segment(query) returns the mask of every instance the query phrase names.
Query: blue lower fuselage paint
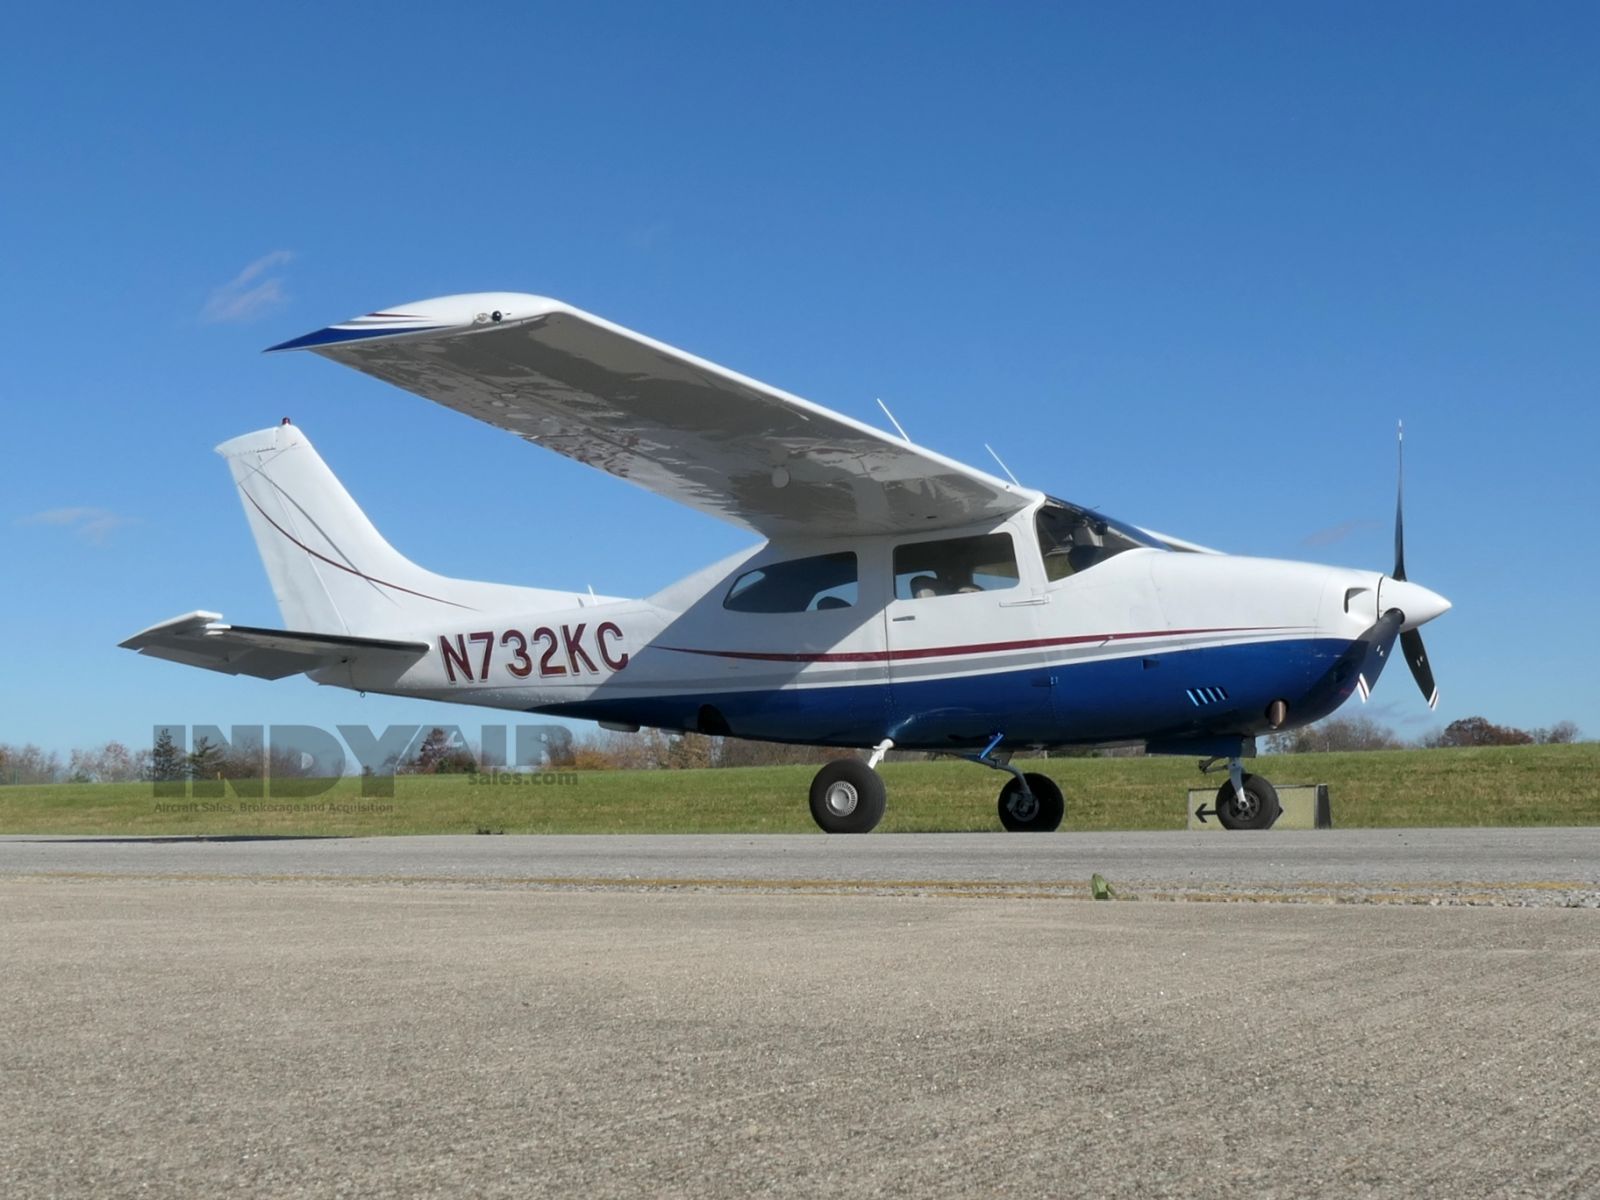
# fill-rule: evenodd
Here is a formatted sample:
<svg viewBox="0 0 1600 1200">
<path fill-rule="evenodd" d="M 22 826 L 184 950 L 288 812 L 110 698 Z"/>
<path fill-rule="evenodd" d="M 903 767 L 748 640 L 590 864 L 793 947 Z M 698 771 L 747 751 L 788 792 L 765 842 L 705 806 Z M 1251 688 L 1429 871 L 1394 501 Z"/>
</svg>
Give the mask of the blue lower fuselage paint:
<svg viewBox="0 0 1600 1200">
<path fill-rule="evenodd" d="M 1350 641 L 1314 638 L 1211 647 L 971 673 L 939 678 L 635 697 L 611 696 L 539 709 L 553 715 L 670 729 L 730 732 L 740 737 L 797 743 L 861 747 L 890 738 L 902 749 L 946 750 L 980 746 L 1000 731 L 1009 745 L 1065 745 L 1252 735 L 1268 730 L 1267 709 L 1276 700 L 1286 701 L 1293 726 L 1317 719 L 1343 704 L 1355 686 Z"/>
</svg>

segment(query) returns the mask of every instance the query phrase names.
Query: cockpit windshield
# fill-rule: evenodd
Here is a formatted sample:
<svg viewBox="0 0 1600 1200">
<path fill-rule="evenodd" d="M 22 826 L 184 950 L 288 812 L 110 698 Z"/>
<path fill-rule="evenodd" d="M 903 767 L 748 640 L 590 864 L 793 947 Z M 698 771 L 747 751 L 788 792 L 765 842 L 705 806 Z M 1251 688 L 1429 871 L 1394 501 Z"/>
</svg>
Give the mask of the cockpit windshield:
<svg viewBox="0 0 1600 1200">
<path fill-rule="evenodd" d="M 1037 512 L 1036 528 L 1047 578 L 1053 581 L 1084 571 L 1124 551 L 1140 547 L 1168 549 L 1163 543 L 1131 527 L 1088 509 L 1051 498 Z"/>
</svg>

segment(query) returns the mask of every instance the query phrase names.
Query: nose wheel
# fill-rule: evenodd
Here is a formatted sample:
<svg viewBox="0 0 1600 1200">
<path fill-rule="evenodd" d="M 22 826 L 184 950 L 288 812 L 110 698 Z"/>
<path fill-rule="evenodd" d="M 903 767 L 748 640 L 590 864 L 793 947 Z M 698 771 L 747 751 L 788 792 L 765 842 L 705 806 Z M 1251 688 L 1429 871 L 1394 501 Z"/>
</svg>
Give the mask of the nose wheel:
<svg viewBox="0 0 1600 1200">
<path fill-rule="evenodd" d="M 1281 813 L 1281 806 L 1275 788 L 1264 777 L 1242 773 L 1237 785 L 1231 780 L 1219 788 L 1215 805 L 1219 822 L 1227 830 L 1266 830 L 1273 825 Z"/>
</svg>

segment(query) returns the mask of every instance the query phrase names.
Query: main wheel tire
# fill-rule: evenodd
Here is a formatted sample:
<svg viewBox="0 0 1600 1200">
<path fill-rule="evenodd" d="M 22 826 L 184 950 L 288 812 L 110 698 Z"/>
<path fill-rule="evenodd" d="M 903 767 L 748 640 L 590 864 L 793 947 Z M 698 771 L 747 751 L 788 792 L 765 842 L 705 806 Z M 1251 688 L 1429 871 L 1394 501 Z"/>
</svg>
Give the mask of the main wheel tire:
<svg viewBox="0 0 1600 1200">
<path fill-rule="evenodd" d="M 1281 813 L 1281 805 L 1274 787 L 1263 777 L 1245 774 L 1241 782 L 1245 797 L 1242 804 L 1231 782 L 1224 783 L 1219 789 L 1215 805 L 1219 821 L 1226 830 L 1267 830 L 1273 825 Z"/>
<path fill-rule="evenodd" d="M 828 763 L 817 772 L 810 787 L 810 810 L 817 825 L 826 833 L 868 833 L 879 823 L 885 810 L 886 789 L 881 777 L 863 761 L 856 759 L 841 759 Z"/>
<path fill-rule="evenodd" d="M 1061 790 L 1050 777 L 1036 773 L 1028 773 L 1024 777 L 1028 786 L 1026 794 L 1016 776 L 1011 777 L 1001 791 L 998 803 L 999 818 L 1005 829 L 1012 832 L 1051 832 L 1059 828 L 1064 815 L 1065 803 Z"/>
</svg>

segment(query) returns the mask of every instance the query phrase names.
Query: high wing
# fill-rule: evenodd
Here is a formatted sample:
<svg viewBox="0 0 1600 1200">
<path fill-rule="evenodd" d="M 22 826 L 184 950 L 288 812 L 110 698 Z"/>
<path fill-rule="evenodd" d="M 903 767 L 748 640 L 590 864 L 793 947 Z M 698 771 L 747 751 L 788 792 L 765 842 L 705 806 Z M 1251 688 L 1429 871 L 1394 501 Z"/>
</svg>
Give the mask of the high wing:
<svg viewBox="0 0 1600 1200">
<path fill-rule="evenodd" d="M 857 535 L 939 529 L 1005 517 L 1041 496 L 552 299 L 511 293 L 485 293 L 440 298 L 375 313 L 274 346 L 272 350 L 308 349 L 523 437 L 522 438 L 765 536 Z"/>
<path fill-rule="evenodd" d="M 270 680 L 362 659 L 384 658 L 402 668 L 428 652 L 429 646 L 424 643 L 236 626 L 223 623 L 219 614 L 198 611 L 151 626 L 121 643 L 121 647 L 154 657 L 234 675 L 246 675 Z"/>
</svg>

